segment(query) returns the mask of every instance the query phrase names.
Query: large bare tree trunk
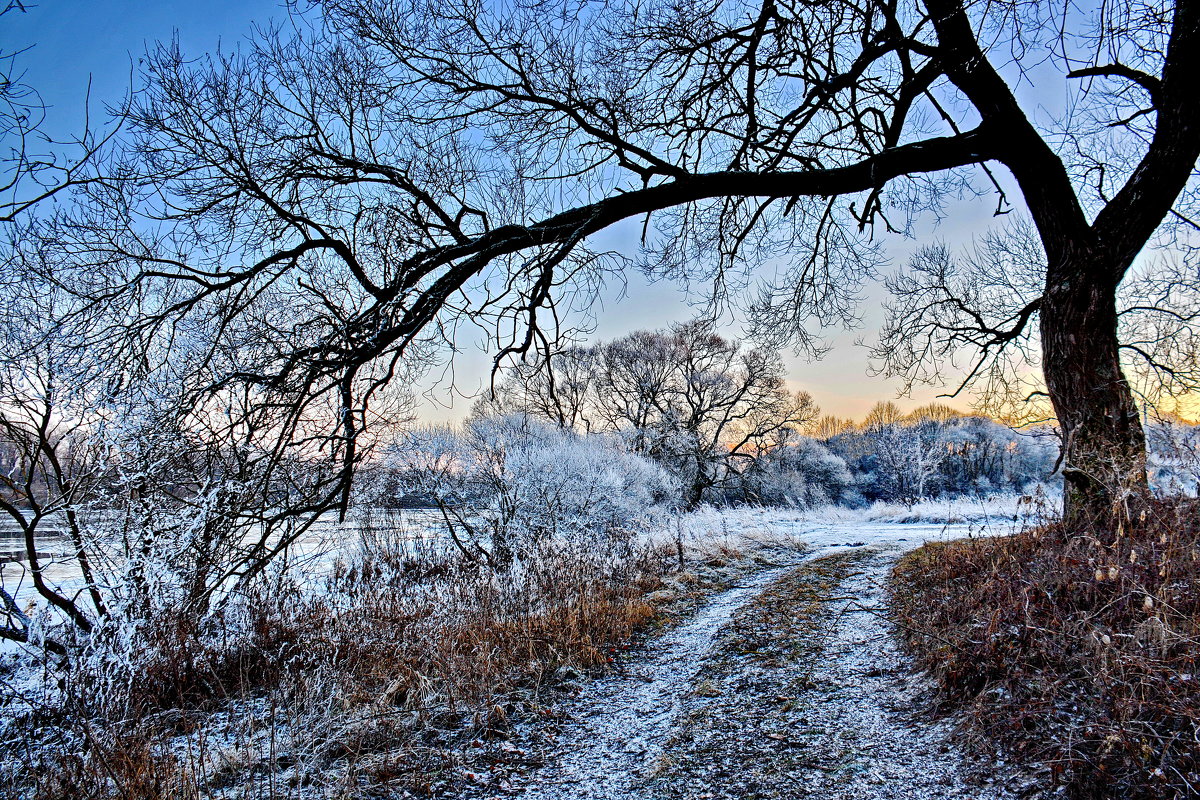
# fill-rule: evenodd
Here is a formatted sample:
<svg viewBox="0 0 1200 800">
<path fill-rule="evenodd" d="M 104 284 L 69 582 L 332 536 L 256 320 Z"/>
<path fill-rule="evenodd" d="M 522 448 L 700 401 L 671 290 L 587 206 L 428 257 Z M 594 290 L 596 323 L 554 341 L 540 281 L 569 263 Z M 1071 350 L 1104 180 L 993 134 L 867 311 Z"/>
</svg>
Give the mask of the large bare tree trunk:
<svg viewBox="0 0 1200 800">
<path fill-rule="evenodd" d="M 1077 256 L 1052 264 L 1041 312 L 1044 378 L 1063 434 L 1064 516 L 1069 524 L 1125 522 L 1148 491 L 1145 438 L 1132 392 L 1120 366 L 1117 332 L 1116 285 L 1102 274 L 1113 274 L 1116 270 L 1101 270 Z"/>
</svg>

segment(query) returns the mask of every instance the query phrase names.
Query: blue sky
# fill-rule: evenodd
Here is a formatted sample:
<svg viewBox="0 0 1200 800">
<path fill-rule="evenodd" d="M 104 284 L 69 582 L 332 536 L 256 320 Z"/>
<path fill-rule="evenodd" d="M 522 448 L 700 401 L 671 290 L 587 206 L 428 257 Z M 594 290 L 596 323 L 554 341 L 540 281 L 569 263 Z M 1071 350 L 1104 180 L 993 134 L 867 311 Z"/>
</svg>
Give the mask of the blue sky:
<svg viewBox="0 0 1200 800">
<path fill-rule="evenodd" d="M 178 35 L 185 53 L 195 56 L 221 48 L 232 48 L 257 23 L 285 17 L 285 9 L 275 0 L 210 0 L 206 2 L 133 2 L 129 0 L 45 0 L 24 13 L 10 12 L 0 22 L 0 48 L 7 52 L 33 45 L 19 60 L 27 82 L 38 88 L 49 107 L 47 130 L 62 137 L 77 133 L 84 123 L 83 104 L 90 78 L 93 116 L 107 103 L 118 101 L 130 87 L 131 69 L 149 44 Z M 896 383 L 867 375 L 868 361 L 865 349 L 854 344 L 859 337 L 870 339 L 882 316 L 883 291 L 874 289 L 863 307 L 863 329 L 853 333 L 831 332 L 834 349 L 823 361 L 812 363 L 789 357 L 789 372 L 795 387 L 808 390 L 827 413 L 860 418 L 877 400 L 895 397 Z M 596 309 L 596 338 L 612 338 L 635 328 L 656 328 L 694 313 L 681 289 L 669 283 L 650 284 L 633 274 L 622 298 L 615 287 Z M 966 241 L 969 231 L 987 224 L 991 208 L 990 199 L 955 210 L 954 218 L 935 228 L 927 224 L 920 235 L 952 241 Z M 470 342 L 460 342 L 454 373 L 460 392 L 471 394 L 486 385 L 489 357 Z M 422 413 L 433 419 L 451 419 L 465 415 L 472 401 L 457 398 L 443 385 L 433 389 Z M 604 235 L 606 246 L 636 248 L 636 234 L 618 229 Z M 900 266 L 913 243 L 897 239 L 889 242 L 894 267 Z M 932 400 L 939 390 L 927 389 L 899 403 L 908 408 Z M 738 330 L 730 329 L 729 336 L 737 338 Z"/>
<path fill-rule="evenodd" d="M 26 70 L 27 82 L 36 87 L 51 107 L 50 123 L 57 129 L 73 130 L 81 118 L 89 77 L 93 80 L 93 99 L 108 102 L 120 97 L 129 88 L 131 64 L 155 40 L 168 40 L 177 30 L 187 53 L 213 50 L 221 43 L 230 46 L 249 32 L 250 24 L 284 16 L 284 8 L 274 0 L 216 0 L 185 2 L 174 0 L 152 0 L 143 3 L 132 0 L 32 0 L 26 13 L 8 12 L 0 22 L 0 43 L 6 52 L 33 45 L 18 61 Z"/>
</svg>

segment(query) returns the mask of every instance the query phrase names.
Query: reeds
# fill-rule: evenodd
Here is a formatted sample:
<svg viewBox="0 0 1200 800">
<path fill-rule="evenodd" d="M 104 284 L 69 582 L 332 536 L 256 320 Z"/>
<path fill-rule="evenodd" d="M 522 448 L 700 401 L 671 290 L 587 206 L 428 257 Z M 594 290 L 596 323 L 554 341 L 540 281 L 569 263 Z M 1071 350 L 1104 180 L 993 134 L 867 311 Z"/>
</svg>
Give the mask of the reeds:
<svg viewBox="0 0 1200 800">
<path fill-rule="evenodd" d="M 975 730 L 1028 762 L 1044 765 L 1051 781 L 1065 786 L 1072 797 L 1180 798 L 1200 796 L 1200 516 L 1195 500 L 1151 500 L 1132 531 L 1069 529 L 1060 523 L 1045 524 L 1012 537 L 927 545 L 906 557 L 895 570 L 892 587 L 895 614 L 918 661 L 938 678 L 945 702 L 968 712 Z"/>
<path fill-rule="evenodd" d="M 497 735 L 514 721 L 543 714 L 563 676 L 602 667 L 684 595 L 704 590 L 704 581 L 688 575 L 716 556 L 708 548 L 691 548 L 683 564 L 676 543 L 651 545 L 613 539 L 602 542 L 543 542 L 534 554 L 502 572 L 493 571 L 446 547 L 385 521 L 363 527 L 361 542 L 315 576 L 266 575 L 235 602 L 223 604 L 219 617 L 196 620 L 179 608 L 100 632 L 49 703 L 10 716 L 0 754 L 7 764 L 0 785 L 34 798 L 158 798 L 357 796 L 368 789 L 424 791 L 435 778 L 454 772 L 455 751 L 472 738 Z M 739 553 L 721 551 L 722 567 Z"/>
</svg>

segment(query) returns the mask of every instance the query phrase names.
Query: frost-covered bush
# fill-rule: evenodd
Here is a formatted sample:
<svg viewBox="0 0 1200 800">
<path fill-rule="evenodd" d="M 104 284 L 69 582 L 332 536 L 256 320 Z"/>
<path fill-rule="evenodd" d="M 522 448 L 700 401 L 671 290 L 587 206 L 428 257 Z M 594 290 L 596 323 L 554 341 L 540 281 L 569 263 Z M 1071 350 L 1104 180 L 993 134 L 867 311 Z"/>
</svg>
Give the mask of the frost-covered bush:
<svg viewBox="0 0 1200 800">
<path fill-rule="evenodd" d="M 844 459 L 832 453 L 821 443 L 807 437 L 797 437 L 792 443 L 774 448 L 762 455 L 739 477 L 734 489 L 747 501 L 769 505 L 810 507 L 832 503 L 854 502 L 850 495 L 854 481 Z"/>
<path fill-rule="evenodd" d="M 1159 494 L 1196 496 L 1200 487 L 1200 427 L 1179 419 L 1163 419 L 1148 425 L 1146 431 L 1149 456 L 1149 469 L 1152 486 Z"/>
<path fill-rule="evenodd" d="M 627 451 L 617 437 L 580 434 L 519 414 L 472 419 L 459 431 L 447 428 L 426 429 L 412 434 L 390 454 L 389 464 L 396 476 L 395 489 L 427 498 L 441 511 L 448 534 L 459 547 L 494 566 L 504 566 L 534 543 L 552 540 L 588 544 L 621 542 L 658 524 L 662 513 L 677 505 L 679 494 L 677 482 L 655 462 Z"/>
<path fill-rule="evenodd" d="M 985 496 L 995 492 L 1020 491 L 1025 485 L 1046 480 L 1053 471 L 1058 449 L 1058 441 L 1051 430 L 1036 429 L 1017 431 L 988 418 L 977 416 L 964 416 L 950 419 L 941 424 L 941 439 L 948 451 L 939 471 L 939 493 Z"/>
</svg>

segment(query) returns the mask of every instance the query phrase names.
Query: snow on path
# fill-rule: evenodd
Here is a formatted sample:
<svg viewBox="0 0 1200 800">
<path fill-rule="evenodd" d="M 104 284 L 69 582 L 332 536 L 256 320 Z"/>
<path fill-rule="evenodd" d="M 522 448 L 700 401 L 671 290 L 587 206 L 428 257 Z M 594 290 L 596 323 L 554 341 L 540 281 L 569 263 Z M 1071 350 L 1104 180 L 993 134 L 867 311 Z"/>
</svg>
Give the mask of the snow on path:
<svg viewBox="0 0 1200 800">
<path fill-rule="evenodd" d="M 766 569 L 742 580 L 741 584 L 723 592 L 704 605 L 694 617 L 654 642 L 654 653 L 625 674 L 597 682 L 582 692 L 572 705 L 580 710 L 577 723 L 565 730 L 561 739 L 575 742 L 574 747 L 561 753 L 547 768 L 534 776 L 536 781 L 519 796 L 526 799 L 575 798 L 586 800 L 633 797 L 632 788 L 641 771 L 657 759 L 701 660 L 711 645 L 715 632 L 727 623 L 735 611 L 793 565 Z"/>
<path fill-rule="evenodd" d="M 784 796 L 809 795 L 827 800 L 912 800 L 919 798 L 1003 799 L 1017 796 L 1007 786 L 1017 781 L 1004 763 L 988 765 L 991 775 L 980 775 L 982 764 L 967 765 L 953 742 L 954 720 L 923 717 L 920 695 L 932 686 L 928 678 L 912 672 L 897 646 L 883 612 L 886 579 L 901 550 L 894 545 L 873 546 L 836 593 L 845 600 L 835 601 L 824 656 L 816 661 L 806 679 L 812 687 L 800 720 L 803 733 L 795 741 L 808 767 L 795 775 L 795 786 L 785 787 Z"/>
<path fill-rule="evenodd" d="M 791 773 L 804 776 L 800 782 L 780 786 L 781 797 L 807 796 L 861 800 L 916 797 L 999 798 L 1012 796 L 996 786 L 974 787 L 964 782 L 960 756 L 950 744 L 950 723 L 913 723 L 912 705 L 922 681 L 908 672 L 878 613 L 881 586 L 892 563 L 904 551 L 926 541 L 952 539 L 980 532 L 965 525 L 823 524 L 783 517 L 756 521 L 808 541 L 812 549 L 793 564 L 763 570 L 713 598 L 693 618 L 654 642 L 650 653 L 625 674 L 593 683 L 571 704 L 575 717 L 560 733 L 560 747 L 543 768 L 528 775 L 515 795 L 525 800 L 648 800 L 678 793 L 667 786 L 650 787 L 647 780 L 662 761 L 673 734 L 678 732 L 685 707 L 694 703 L 696 673 L 712 649 L 718 632 L 768 585 L 803 562 L 865 546 L 879 554 L 869 557 L 870 568 L 851 577 L 837 592 L 840 597 L 855 597 L 836 608 L 825 654 L 813 670 L 812 681 L 827 687 L 805 711 L 804 768 Z M 819 766 L 823 754 L 853 762 L 850 771 Z M 725 797 L 716 784 L 713 793 L 698 796 Z M 742 709 L 742 716 L 755 717 L 754 711 Z"/>
</svg>

